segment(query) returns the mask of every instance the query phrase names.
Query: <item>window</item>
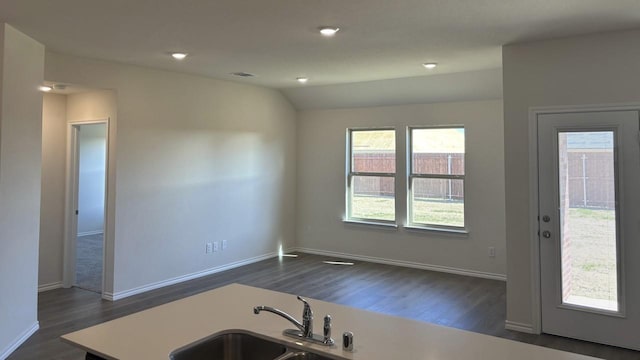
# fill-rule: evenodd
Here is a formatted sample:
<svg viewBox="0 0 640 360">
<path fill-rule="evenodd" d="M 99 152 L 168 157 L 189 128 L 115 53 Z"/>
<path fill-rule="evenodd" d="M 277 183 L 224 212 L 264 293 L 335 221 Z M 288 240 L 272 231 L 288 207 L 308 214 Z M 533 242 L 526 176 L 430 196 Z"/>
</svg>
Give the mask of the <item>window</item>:
<svg viewBox="0 0 640 360">
<path fill-rule="evenodd" d="M 346 220 L 367 222 L 369 221 L 395 224 L 395 192 L 396 150 L 395 129 L 366 129 L 360 130 L 348 129 L 347 134 L 347 158 L 346 195 Z"/>
<path fill-rule="evenodd" d="M 465 165 L 465 131 L 463 127 L 458 127 L 418 128 L 408 128 L 408 135 L 408 208 L 408 226 L 439 228 L 454 230 L 465 230 L 464 197 Z"/>
</svg>

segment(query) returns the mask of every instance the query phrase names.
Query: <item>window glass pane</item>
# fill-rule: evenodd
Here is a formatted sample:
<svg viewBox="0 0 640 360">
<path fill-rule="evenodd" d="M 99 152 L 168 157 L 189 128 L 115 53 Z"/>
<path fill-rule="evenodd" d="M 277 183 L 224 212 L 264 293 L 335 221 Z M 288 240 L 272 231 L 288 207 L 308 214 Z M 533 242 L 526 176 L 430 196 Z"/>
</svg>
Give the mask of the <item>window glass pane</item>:
<svg viewBox="0 0 640 360">
<path fill-rule="evenodd" d="M 412 161 L 412 174 L 441 174 L 464 175 L 465 172 L 464 167 L 465 137 L 464 128 L 437 128 L 435 129 L 412 129 L 412 147 L 411 151 Z"/>
<path fill-rule="evenodd" d="M 357 172 L 388 173 L 395 173 L 395 130 L 360 130 L 358 131 L 352 131 L 351 146 L 352 146 L 351 161 L 352 171 Z"/>
<path fill-rule="evenodd" d="M 464 227 L 464 181 L 451 179 L 436 179 L 414 178 L 412 182 L 411 201 L 413 206 L 412 217 L 412 222 L 422 224 L 447 226 L 458 227 Z"/>
<path fill-rule="evenodd" d="M 615 200 L 614 131 L 599 131 L 597 132 L 559 132 L 558 137 L 558 153 L 561 227 L 560 227 L 562 270 L 562 294 L 564 303 L 614 311 L 618 311 L 618 290 L 619 284 L 618 273 L 616 224 L 617 218 Z"/>
<path fill-rule="evenodd" d="M 365 176 L 352 176 L 351 218 L 384 220 L 395 221 L 395 179 L 391 177 Z"/>
</svg>

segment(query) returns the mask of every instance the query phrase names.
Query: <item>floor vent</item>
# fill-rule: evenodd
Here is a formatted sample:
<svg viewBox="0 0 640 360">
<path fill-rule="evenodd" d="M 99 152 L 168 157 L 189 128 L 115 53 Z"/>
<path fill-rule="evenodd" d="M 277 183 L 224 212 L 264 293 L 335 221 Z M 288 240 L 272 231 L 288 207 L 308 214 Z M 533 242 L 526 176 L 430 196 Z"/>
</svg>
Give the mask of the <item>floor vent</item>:
<svg viewBox="0 0 640 360">
<path fill-rule="evenodd" d="M 323 263 L 333 265 L 338 265 L 353 266 L 354 264 L 353 262 L 337 261 L 323 261 Z"/>
</svg>

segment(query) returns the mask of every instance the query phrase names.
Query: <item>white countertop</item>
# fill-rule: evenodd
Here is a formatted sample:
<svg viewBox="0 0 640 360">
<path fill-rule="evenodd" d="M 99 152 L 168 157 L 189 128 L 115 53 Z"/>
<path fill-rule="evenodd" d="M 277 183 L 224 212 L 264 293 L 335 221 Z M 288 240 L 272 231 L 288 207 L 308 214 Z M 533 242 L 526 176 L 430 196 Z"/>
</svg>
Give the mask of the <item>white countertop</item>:
<svg viewBox="0 0 640 360">
<path fill-rule="evenodd" d="M 295 340 L 282 335 L 283 329 L 294 327 L 288 321 L 271 313 L 263 312 L 258 315 L 253 314 L 253 307 L 259 305 L 273 306 L 286 312 L 300 320 L 303 305 L 292 295 L 236 284 L 232 284 L 68 334 L 61 336 L 64 341 L 107 359 L 132 360 L 146 360 L 167 359 L 172 351 L 187 344 L 221 331 L 232 329 L 240 329 L 264 335 L 280 342 L 292 344 Z M 533 359 L 556 360 L 585 360 L 594 358 L 467 331 L 362 310 L 312 299 L 308 299 L 312 308 L 315 320 L 314 327 L 316 333 L 321 333 L 324 314 L 332 314 L 332 333 L 337 345 L 329 347 L 304 343 L 311 349 L 336 357 L 355 360 L 384 360 L 401 358 L 435 360 L 485 359 L 490 360 L 528 360 Z M 341 335 L 345 331 L 353 331 L 355 352 L 342 351 Z"/>
</svg>

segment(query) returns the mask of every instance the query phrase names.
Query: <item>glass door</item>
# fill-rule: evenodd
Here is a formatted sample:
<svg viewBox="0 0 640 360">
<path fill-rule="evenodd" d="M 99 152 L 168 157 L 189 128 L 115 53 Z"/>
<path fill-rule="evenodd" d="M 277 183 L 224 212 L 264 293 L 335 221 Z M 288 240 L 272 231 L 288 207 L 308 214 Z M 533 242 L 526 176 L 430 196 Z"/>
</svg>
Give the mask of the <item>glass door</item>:
<svg viewBox="0 0 640 360">
<path fill-rule="evenodd" d="M 614 151 L 616 140 L 616 130 L 559 130 L 557 134 L 558 154 L 558 213 L 560 224 L 559 233 L 560 247 L 562 304 L 569 307 L 573 306 L 597 310 L 617 312 L 621 311 L 619 294 L 621 285 L 619 273 L 621 269 L 618 259 L 620 245 L 618 236 L 619 216 L 617 205 L 616 157 Z"/>
<path fill-rule="evenodd" d="M 635 260 L 640 254 L 638 221 L 640 213 L 638 184 L 640 164 L 638 140 L 639 120 L 637 111 L 601 112 L 547 114 L 538 116 L 538 153 L 539 187 L 542 327 L 543 332 L 635 349 L 640 348 L 636 330 L 640 325 L 640 298 L 638 280 L 640 272 Z"/>
</svg>

